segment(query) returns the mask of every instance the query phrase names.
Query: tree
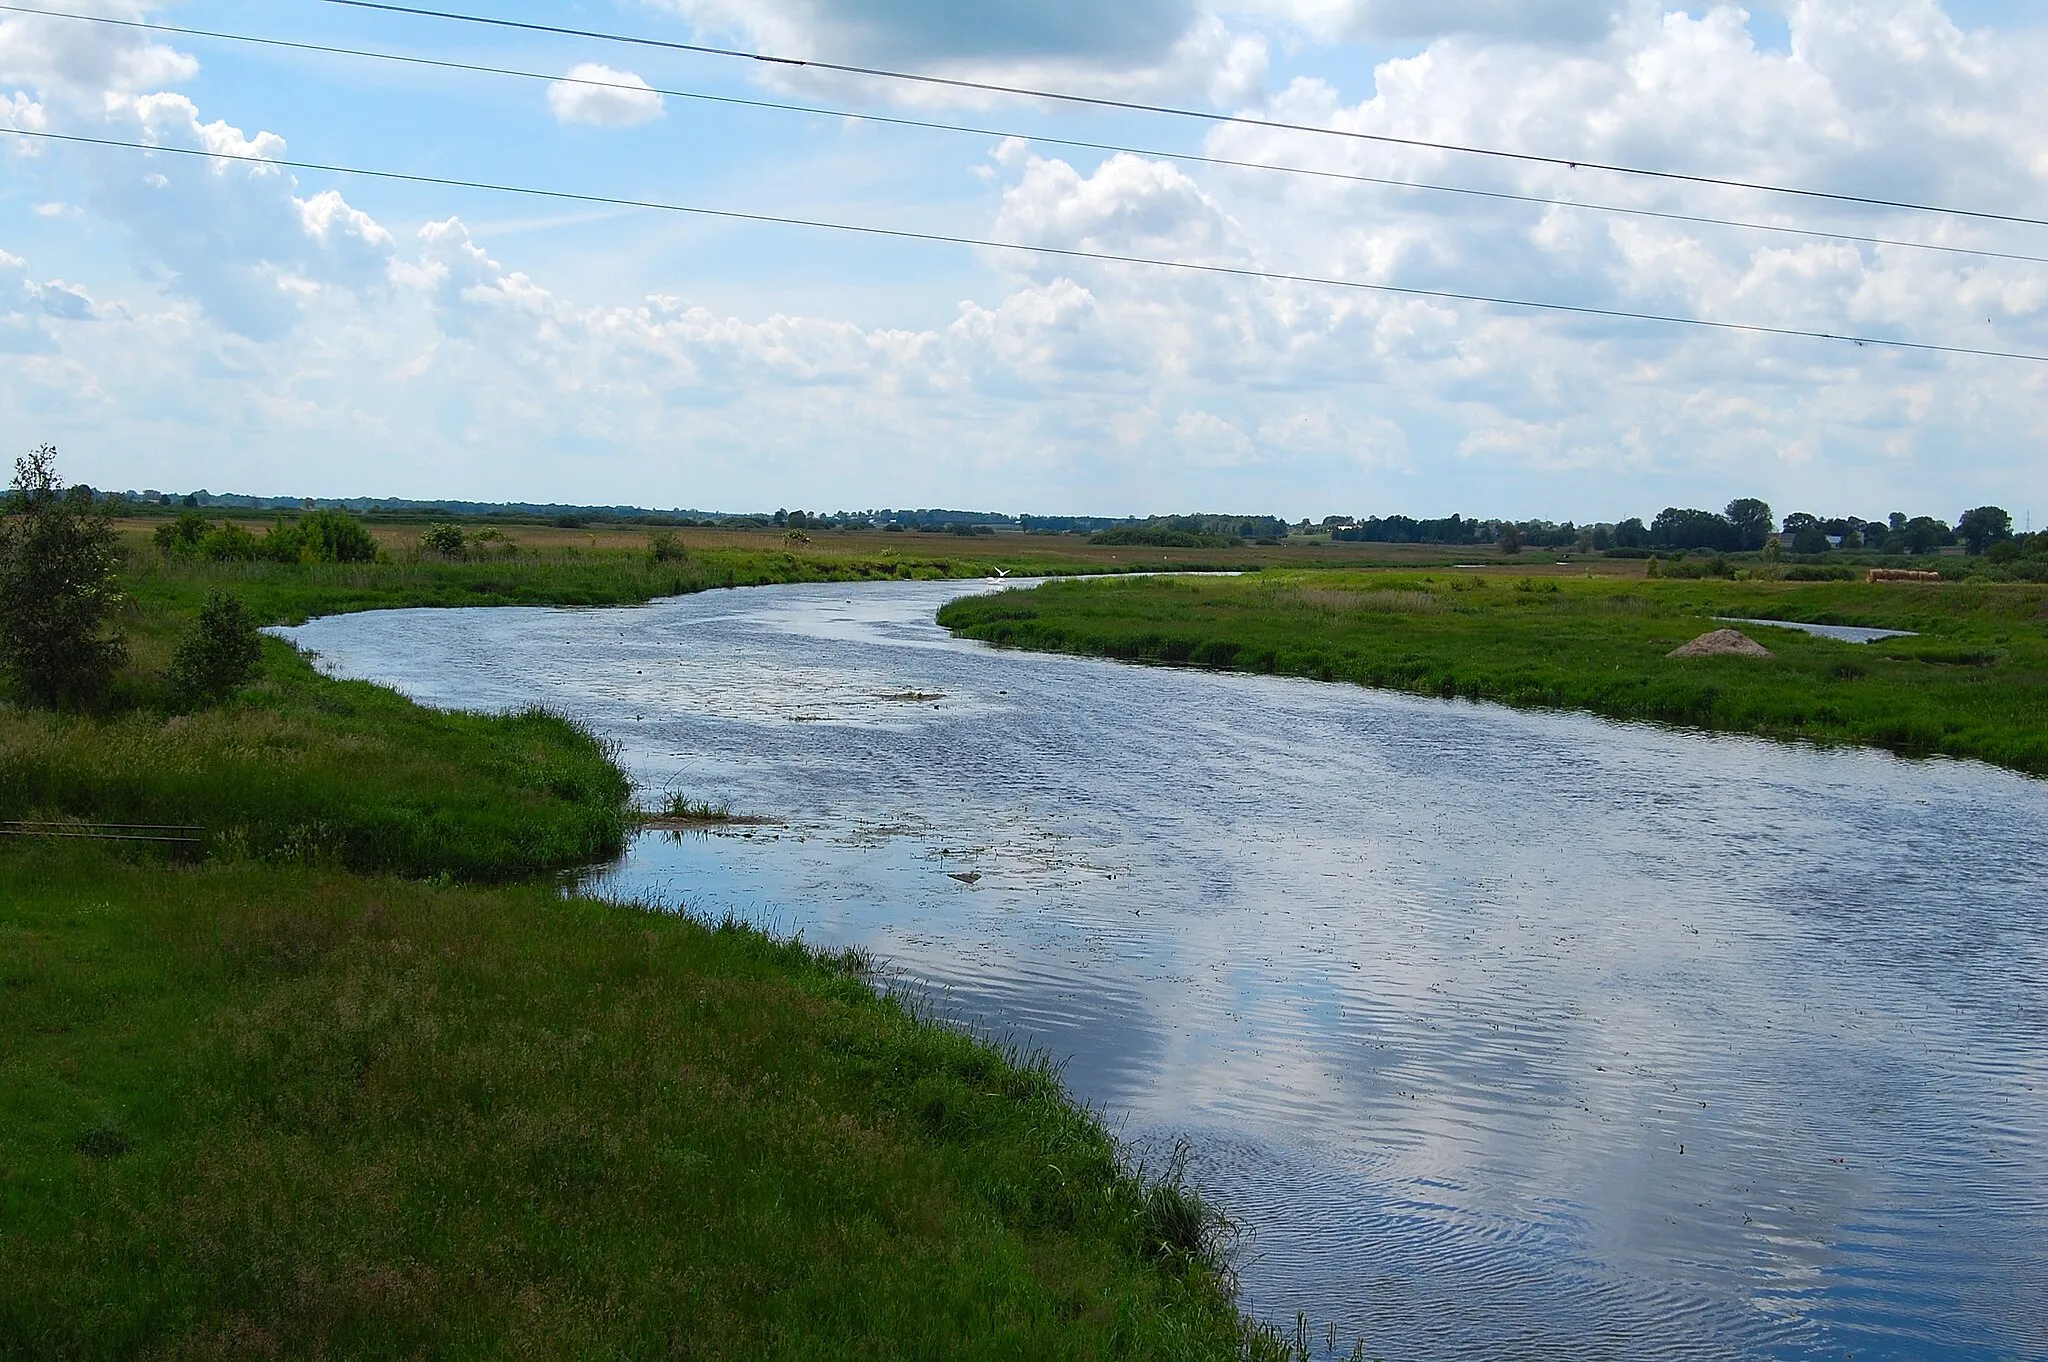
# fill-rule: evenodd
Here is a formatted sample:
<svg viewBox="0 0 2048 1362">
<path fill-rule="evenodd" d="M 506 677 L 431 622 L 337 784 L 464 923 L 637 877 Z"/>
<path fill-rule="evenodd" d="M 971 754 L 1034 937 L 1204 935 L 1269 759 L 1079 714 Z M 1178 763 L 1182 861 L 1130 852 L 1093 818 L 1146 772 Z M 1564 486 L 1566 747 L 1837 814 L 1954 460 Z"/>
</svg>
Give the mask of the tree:
<svg viewBox="0 0 2048 1362">
<path fill-rule="evenodd" d="M 1649 528 L 1650 541 L 1654 546 L 1681 550 L 1699 548 L 1719 549 L 1731 546 L 1735 530 L 1725 516 L 1698 509 L 1667 507 L 1657 515 Z"/>
<path fill-rule="evenodd" d="M 126 656 L 124 641 L 104 633 L 105 618 L 120 599 L 114 579 L 122 558 L 110 515 L 93 504 L 90 493 L 66 492 L 55 468 L 57 449 L 45 444 L 17 461 L 14 482 L 0 519 L 0 665 L 20 702 L 49 706 L 90 700 L 102 694 Z"/>
<path fill-rule="evenodd" d="M 1956 525 L 1956 533 L 1965 543 L 1967 554 L 1981 555 L 1990 544 L 2010 538 L 2012 530 L 2012 517 L 2002 508 L 1987 505 L 1965 511 Z"/>
<path fill-rule="evenodd" d="M 1771 507 L 1764 501 L 1753 498 L 1740 498 L 1731 501 L 1724 510 L 1724 517 L 1733 529 L 1732 541 L 1724 547 L 1744 551 L 1759 551 L 1771 533 L 1775 522 Z"/>
<path fill-rule="evenodd" d="M 1499 543 L 1501 551 L 1505 554 L 1513 555 L 1522 552 L 1523 538 L 1520 529 L 1512 522 L 1506 522 L 1501 529 Z"/>
<path fill-rule="evenodd" d="M 1946 524 L 1931 517 L 1919 516 L 1907 521 L 1898 532 L 1907 551 L 1919 555 L 1936 551 L 1951 534 Z"/>
<path fill-rule="evenodd" d="M 170 677 L 181 696 L 193 702 L 218 703 L 230 697 L 254 675 L 260 658 L 261 640 L 253 616 L 238 596 L 218 590 L 211 592 L 202 607 L 194 628 L 177 644 Z"/>
<path fill-rule="evenodd" d="M 1825 528 L 1817 521 L 1806 525 L 1795 533 L 1792 548 L 1795 553 L 1810 555 L 1826 553 L 1831 547 Z"/>
</svg>

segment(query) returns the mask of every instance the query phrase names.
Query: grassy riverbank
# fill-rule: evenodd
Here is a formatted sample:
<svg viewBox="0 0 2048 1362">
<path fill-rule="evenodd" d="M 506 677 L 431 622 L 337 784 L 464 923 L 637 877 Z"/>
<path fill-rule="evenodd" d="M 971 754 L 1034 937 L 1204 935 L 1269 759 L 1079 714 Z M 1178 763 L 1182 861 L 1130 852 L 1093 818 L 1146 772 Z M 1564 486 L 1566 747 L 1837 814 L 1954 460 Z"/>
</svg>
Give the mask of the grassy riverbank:
<svg viewBox="0 0 2048 1362">
<path fill-rule="evenodd" d="M 146 564 L 127 580 L 133 660 L 100 713 L 0 712 L 0 817 L 198 824 L 206 840 L 197 860 L 177 864 L 144 845 L 0 840 L 0 1357 L 505 1355 L 1231 1358 L 1277 1346 L 1248 1332 L 1206 1247 L 1214 1226 L 1191 1195 L 1135 1177 L 1099 1124 L 1066 1100 L 1053 1075 L 879 999 L 857 962 L 660 914 L 567 898 L 525 876 L 615 849 L 627 819 L 625 780 L 590 736 L 550 715 L 462 716 L 425 711 L 380 688 L 324 679 L 282 643 L 266 642 L 260 677 L 224 706 L 182 713 L 160 677 L 173 640 L 209 585 L 236 585 L 265 618 L 446 599 L 640 599 L 671 582 L 642 562 L 526 564 L 514 579 L 492 564 L 317 566 Z"/>
<path fill-rule="evenodd" d="M 1178 1200 L 1150 1194 L 1124 1172 L 1100 1126 L 1066 1102 L 1053 1076 L 881 1001 L 850 963 L 664 915 L 559 898 L 545 887 L 453 888 L 242 861 L 174 871 L 69 848 L 31 847 L 0 855 L 0 1292 L 0 1356 L 651 1355 L 778 1357 L 1234 1357 L 1241 1325 L 1212 1272 L 1173 1248 Z"/>
<path fill-rule="evenodd" d="M 1891 584 L 1682 581 L 1563 576 L 1517 577 L 1495 573 L 1265 573 L 1255 578 L 1068 582 L 949 603 L 939 619 L 958 634 L 1005 646 L 1348 681 L 1424 694 L 1593 711 L 1606 716 L 1980 759 L 2048 775 L 2048 586 L 1998 583 Z M 1855 646 L 1775 628 L 1743 627 L 1777 656 L 1668 659 L 1669 650 L 1718 625 L 1714 616 L 1770 618 L 1912 630 L 1921 637 Z"/>
</svg>

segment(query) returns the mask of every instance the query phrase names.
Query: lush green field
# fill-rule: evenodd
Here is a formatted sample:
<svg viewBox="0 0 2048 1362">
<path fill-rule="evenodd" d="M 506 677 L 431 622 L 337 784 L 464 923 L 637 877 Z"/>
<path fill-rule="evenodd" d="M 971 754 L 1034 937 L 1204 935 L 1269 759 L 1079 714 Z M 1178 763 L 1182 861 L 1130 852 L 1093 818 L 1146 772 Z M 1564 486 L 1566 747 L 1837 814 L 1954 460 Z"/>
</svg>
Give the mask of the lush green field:
<svg viewBox="0 0 2048 1362">
<path fill-rule="evenodd" d="M 1054 582 L 1029 591 L 963 599 L 945 606 L 939 620 L 959 634 L 1005 646 L 1349 681 L 1425 694 L 1564 708 L 1732 731 L 1978 758 L 2035 773 L 2048 773 L 2048 586 L 1981 582 L 1909 584 L 1684 581 L 1554 576 L 1521 578 L 1490 571 L 1463 573 L 1264 573 L 1252 578 L 1157 578 L 1104 582 Z M 1667 651 L 1719 625 L 1713 616 L 1773 618 L 1912 630 L 1923 636 L 1857 646 L 1781 629 L 1742 626 L 1776 656 L 1667 659 Z"/>
<path fill-rule="evenodd" d="M 187 824 L 202 829 L 208 853 L 410 875 L 481 879 L 514 878 L 617 854 L 627 827 L 627 783 L 596 741 L 567 721 L 541 712 L 502 717 L 439 713 L 415 706 L 386 689 L 318 677 L 302 656 L 279 641 L 267 641 L 262 676 L 231 706 L 187 714 L 136 708 L 104 716 L 0 711 L 0 819 L 73 819 L 122 824 Z"/>
<path fill-rule="evenodd" d="M 560 898 L 545 887 L 459 888 L 237 861 L 173 871 L 64 846 L 0 850 L 0 1357 L 158 1356 L 1237 1357 L 1242 1326 L 1222 1285 L 1194 1254 L 1186 1199 L 1148 1191 L 1122 1168 L 1100 1125 L 1065 1101 L 1053 1076 L 879 999 L 853 963 L 670 916 Z"/>
<path fill-rule="evenodd" d="M 283 643 L 267 641 L 260 676 L 227 704 L 186 713 L 161 673 L 208 587 L 231 585 L 271 621 L 340 609 L 466 601 L 623 601 L 735 581 L 945 574 L 951 563 L 863 569 L 693 553 L 683 567 L 624 552 L 538 554 L 508 563 L 212 564 L 135 555 L 121 624 L 132 658 L 102 710 L 62 714 L 0 708 L 0 817 L 198 824 L 204 855 L 180 864 L 144 846 L 0 838 L 0 1357 L 508 1356 L 1229 1358 L 1278 1352 L 1240 1319 L 1214 1254 L 1216 1222 L 1189 1193 L 1136 1176 L 1097 1121 L 1067 1101 L 1052 1074 L 880 999 L 858 963 L 658 913 L 562 898 L 548 882 L 505 882 L 615 852 L 628 819 L 626 782 L 600 745 L 562 718 L 438 714 L 373 686 L 324 679 Z"/>
</svg>

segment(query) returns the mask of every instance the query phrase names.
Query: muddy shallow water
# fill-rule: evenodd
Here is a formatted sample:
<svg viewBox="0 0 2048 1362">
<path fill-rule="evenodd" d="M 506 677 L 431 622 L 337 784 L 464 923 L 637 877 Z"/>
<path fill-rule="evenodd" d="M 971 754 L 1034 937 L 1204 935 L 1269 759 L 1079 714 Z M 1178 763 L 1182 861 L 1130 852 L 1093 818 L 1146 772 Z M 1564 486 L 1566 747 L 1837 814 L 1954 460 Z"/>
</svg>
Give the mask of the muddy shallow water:
<svg viewBox="0 0 2048 1362">
<path fill-rule="evenodd" d="M 944 1013 L 1064 1058 L 1069 1087 L 1143 1149 L 1192 1138 L 1195 1180 L 1247 1228 L 1239 1261 L 1250 1308 L 1384 1358 L 2041 1358 L 2048 1348 L 2048 785 L 1974 764 L 1805 748 L 1309 683 L 1006 653 L 952 641 L 930 619 L 958 582 L 715 591 L 632 609 L 397 611 L 328 618 L 288 632 L 333 672 L 381 681 L 434 705 L 486 709 L 541 703 L 576 715 L 610 738 L 649 797 L 668 789 L 787 819 L 785 826 L 645 836 L 592 887 L 868 949 Z"/>
</svg>

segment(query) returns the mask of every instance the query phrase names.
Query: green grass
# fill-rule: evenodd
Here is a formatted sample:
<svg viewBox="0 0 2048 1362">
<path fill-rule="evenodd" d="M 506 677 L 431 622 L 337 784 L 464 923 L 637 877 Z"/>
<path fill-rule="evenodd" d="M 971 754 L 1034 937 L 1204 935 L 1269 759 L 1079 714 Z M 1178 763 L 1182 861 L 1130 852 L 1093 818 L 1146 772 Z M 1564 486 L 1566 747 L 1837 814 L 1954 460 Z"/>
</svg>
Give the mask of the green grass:
<svg viewBox="0 0 2048 1362">
<path fill-rule="evenodd" d="M 268 620 L 387 604 L 634 600 L 678 585 L 638 554 L 506 565 L 222 566 L 147 563 L 129 578 L 132 663 L 103 713 L 0 712 L 0 816 L 202 825 L 205 857 L 187 865 L 103 845 L 0 838 L 0 1358 L 512 1355 L 940 1358 L 1277 1357 L 1279 1344 L 1241 1319 L 1216 1255 L 1217 1221 L 1188 1190 L 1138 1176 L 1097 1121 L 1063 1096 L 1055 1075 L 880 998 L 857 961 L 661 913 L 567 898 L 527 875 L 612 855 L 628 826 L 627 783 L 600 743 L 560 717 L 440 714 L 375 686 L 325 679 L 282 642 L 266 642 L 260 677 L 225 706 L 181 713 L 161 673 L 208 588 L 232 585 Z M 684 590 L 724 581 L 697 556 Z"/>
<path fill-rule="evenodd" d="M 501 717 L 424 710 L 382 687 L 320 677 L 301 654 L 278 641 L 266 641 L 262 678 L 228 706 L 189 714 L 137 708 L 106 716 L 0 711 L 0 818 L 198 825 L 211 853 L 424 877 L 509 879 L 613 856 L 623 848 L 629 786 L 598 741 L 567 720 L 537 711 Z"/>
<path fill-rule="evenodd" d="M 1054 1075 L 879 999 L 854 962 L 667 915 L 559 897 L 542 887 L 458 888 L 246 862 L 167 870 L 72 847 L 0 851 L 0 1355 L 6 1357 L 418 1356 L 1231 1358 L 1247 1338 L 1223 1284 L 1198 1256 L 1158 1241 L 1188 1221 L 1186 1199 L 1146 1192 L 1097 1123 L 1063 1098 Z"/>
<path fill-rule="evenodd" d="M 2048 585 L 1983 582 L 1896 584 L 1680 581 L 1552 576 L 1517 580 L 1500 574 L 1339 573 L 1268 574 L 1248 579 L 1155 578 L 1110 582 L 1056 582 L 1028 591 L 964 599 L 944 606 L 939 620 L 958 634 L 1005 646 L 1347 681 L 1425 694 L 1590 711 L 1611 717 L 1978 759 L 2048 775 Z M 1776 657 L 1666 659 L 1669 650 L 1718 625 L 1713 616 L 1758 617 L 1912 630 L 1923 636 L 1855 646 L 1779 629 L 1744 627 Z"/>
</svg>

